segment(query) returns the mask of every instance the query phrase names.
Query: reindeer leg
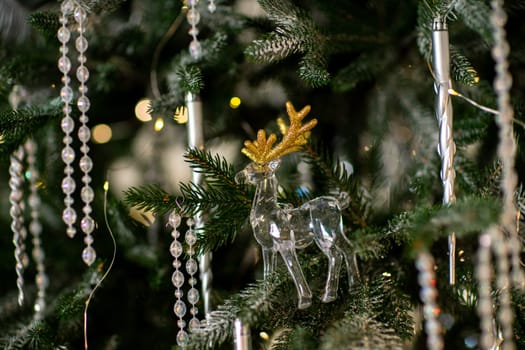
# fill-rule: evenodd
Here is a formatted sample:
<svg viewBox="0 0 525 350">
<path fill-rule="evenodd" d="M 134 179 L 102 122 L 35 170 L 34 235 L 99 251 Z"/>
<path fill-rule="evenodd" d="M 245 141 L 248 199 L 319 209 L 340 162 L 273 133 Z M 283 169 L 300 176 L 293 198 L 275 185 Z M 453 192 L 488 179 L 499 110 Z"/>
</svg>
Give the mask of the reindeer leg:
<svg viewBox="0 0 525 350">
<path fill-rule="evenodd" d="M 298 294 L 298 308 L 303 309 L 308 308 L 311 304 L 312 297 L 312 293 L 304 276 L 300 265 L 292 242 L 279 242 L 278 250 L 282 257 L 285 263 L 288 270 L 294 281 Z"/>
<path fill-rule="evenodd" d="M 353 249 L 350 242 L 348 240 L 342 233 L 339 234 L 343 237 L 337 240 L 336 247 L 343 255 L 345 262 L 348 276 L 349 286 L 350 288 L 355 283 L 355 279 L 358 279 L 360 276 L 355 253 L 353 253 Z"/>
<path fill-rule="evenodd" d="M 329 249 L 323 250 L 328 259 L 328 266 L 329 266 L 327 279 L 324 293 L 322 298 L 322 302 L 327 303 L 334 301 L 337 297 L 338 285 L 340 272 L 342 264 L 343 257 L 342 253 L 333 247 Z"/>
<path fill-rule="evenodd" d="M 267 280 L 270 275 L 275 269 L 275 253 L 273 249 L 274 248 L 262 248 L 262 254 L 263 260 L 264 272 L 263 276 L 265 281 Z"/>
</svg>

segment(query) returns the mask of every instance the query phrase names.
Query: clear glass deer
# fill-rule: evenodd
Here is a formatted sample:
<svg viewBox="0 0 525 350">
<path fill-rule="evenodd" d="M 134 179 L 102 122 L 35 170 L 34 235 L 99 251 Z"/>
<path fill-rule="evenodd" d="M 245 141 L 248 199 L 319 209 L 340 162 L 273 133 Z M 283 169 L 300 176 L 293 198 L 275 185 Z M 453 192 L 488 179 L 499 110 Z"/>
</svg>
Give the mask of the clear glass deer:
<svg viewBox="0 0 525 350">
<path fill-rule="evenodd" d="M 244 178 L 247 182 L 256 186 L 256 190 L 250 215 L 250 221 L 255 238 L 262 249 L 265 280 L 274 269 L 276 252 L 282 257 L 297 289 L 298 297 L 298 309 L 304 309 L 311 305 L 312 293 L 302 271 L 295 250 L 306 247 L 313 241 L 328 258 L 328 274 L 322 301 L 331 302 L 337 298 L 339 276 L 343 261 L 345 261 L 349 280 L 349 286 L 353 284 L 354 276 L 358 276 L 357 266 L 350 242 L 344 233 L 341 212 L 349 203 L 349 196 L 344 191 L 338 197 L 322 196 L 309 201 L 297 208 L 287 205 L 280 205 L 277 201 L 277 188 L 278 184 L 275 173 L 279 166 L 281 156 L 299 150 L 307 141 L 310 131 L 318 122 L 314 119 L 303 125 L 302 121 L 311 109 L 307 106 L 297 113 L 292 104 L 287 102 L 287 112 L 290 119 L 290 126 L 286 126 L 281 119 L 279 123 L 283 137 L 280 143 L 274 146 L 277 139 L 274 133 L 267 138 L 264 130 L 259 130 L 256 141 L 246 141 L 242 152 L 254 161 L 237 175 Z"/>
</svg>

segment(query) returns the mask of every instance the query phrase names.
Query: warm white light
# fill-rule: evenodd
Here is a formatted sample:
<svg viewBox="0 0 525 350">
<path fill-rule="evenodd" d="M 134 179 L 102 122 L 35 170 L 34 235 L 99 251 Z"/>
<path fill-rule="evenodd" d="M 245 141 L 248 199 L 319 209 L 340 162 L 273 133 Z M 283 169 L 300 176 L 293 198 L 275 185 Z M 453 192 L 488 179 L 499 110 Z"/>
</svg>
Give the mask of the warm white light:
<svg viewBox="0 0 525 350">
<path fill-rule="evenodd" d="M 164 119 L 161 117 L 160 117 L 156 119 L 154 126 L 154 130 L 158 132 L 162 130 L 164 127 Z"/>
<path fill-rule="evenodd" d="M 112 130 L 110 126 L 106 124 L 99 124 L 95 126 L 94 126 L 92 130 L 92 137 L 94 142 L 97 143 L 102 144 L 106 143 L 110 141 L 112 137 Z"/>
<path fill-rule="evenodd" d="M 259 335 L 262 339 L 267 340 L 271 339 L 270 338 L 268 334 L 269 333 L 267 333 L 263 331 L 259 333 Z"/>
<path fill-rule="evenodd" d="M 137 119 L 143 122 L 147 122 L 152 120 L 152 116 L 151 115 L 148 111 L 151 101 L 150 99 L 146 98 L 142 99 L 136 104 L 135 109 L 135 114 Z"/>
</svg>

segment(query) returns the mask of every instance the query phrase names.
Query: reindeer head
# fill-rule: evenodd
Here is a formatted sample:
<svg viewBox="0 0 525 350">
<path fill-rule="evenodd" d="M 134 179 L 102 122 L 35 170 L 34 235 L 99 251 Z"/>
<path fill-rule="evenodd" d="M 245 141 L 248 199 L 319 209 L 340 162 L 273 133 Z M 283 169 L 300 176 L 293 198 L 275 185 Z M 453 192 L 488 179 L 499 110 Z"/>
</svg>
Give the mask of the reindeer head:
<svg viewBox="0 0 525 350">
<path fill-rule="evenodd" d="M 279 166 L 281 157 L 287 154 L 298 151 L 306 144 L 312 128 L 317 124 L 317 120 L 313 119 L 302 125 L 302 121 L 310 111 L 310 106 L 305 106 L 301 111 L 297 112 L 291 102 L 286 102 L 287 113 L 291 124 L 287 125 L 281 117 L 277 120 L 280 131 L 283 136 L 280 142 L 274 145 L 277 140 L 277 136 L 272 133 L 267 138 L 266 133 L 263 129 L 258 131 L 256 141 L 244 141 L 244 148 L 240 151 L 253 161 L 241 172 L 237 176 L 243 176 L 252 184 L 259 182 L 263 178 L 273 175 Z"/>
</svg>

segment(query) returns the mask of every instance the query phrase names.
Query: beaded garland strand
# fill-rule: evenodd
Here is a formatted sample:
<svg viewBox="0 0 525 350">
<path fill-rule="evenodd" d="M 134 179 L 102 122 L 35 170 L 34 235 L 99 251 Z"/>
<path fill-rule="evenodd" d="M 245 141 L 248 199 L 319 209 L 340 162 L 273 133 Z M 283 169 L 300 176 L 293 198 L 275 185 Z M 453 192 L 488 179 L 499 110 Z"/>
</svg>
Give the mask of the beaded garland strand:
<svg viewBox="0 0 525 350">
<path fill-rule="evenodd" d="M 78 36 L 75 41 L 75 47 L 78 53 L 78 66 L 76 70 L 76 77 L 79 83 L 76 105 L 80 113 L 80 126 L 77 134 L 81 144 L 80 150 L 82 155 L 79 162 L 79 166 L 83 174 L 81 181 L 83 185 L 80 193 L 81 199 L 84 204 L 82 210 L 84 215 L 80 222 L 80 227 L 84 235 L 84 242 L 86 246 L 82 253 L 82 259 L 87 265 L 91 265 L 96 259 L 96 253 L 92 246 L 93 242 L 92 233 L 95 227 L 95 222 L 90 215 L 92 211 L 91 204 L 94 198 L 94 192 L 90 185 L 91 179 L 89 174 L 93 166 L 93 162 L 88 154 L 89 150 L 88 143 L 91 137 L 90 130 L 87 124 L 89 120 L 87 113 L 90 107 L 90 100 L 86 95 L 88 91 L 86 84 L 89 78 L 89 69 L 85 66 L 86 60 L 85 53 L 88 47 L 88 42 L 84 35 L 86 29 L 87 15 L 85 9 L 73 0 L 66 0 L 62 3 L 60 21 L 62 25 L 57 34 L 58 39 L 62 44 L 60 48 L 61 56 L 58 61 L 59 70 L 63 73 L 62 81 L 63 85 L 60 94 L 63 106 L 64 117 L 61 122 L 61 127 L 65 135 L 64 140 L 64 148 L 62 152 L 62 159 L 65 164 L 65 176 L 62 182 L 62 189 L 65 196 L 64 202 L 65 206 L 62 217 L 67 226 L 66 233 L 72 238 L 76 233 L 75 224 L 77 220 L 76 210 L 72 206 L 74 201 L 72 196 L 76 188 L 76 183 L 72 176 L 74 171 L 72 164 L 75 159 L 75 152 L 71 145 L 73 141 L 71 135 L 75 127 L 75 122 L 71 116 L 72 110 L 71 106 L 74 96 L 73 90 L 70 85 L 69 71 L 73 68 L 71 62 L 67 55 L 69 51 L 68 44 L 72 35 L 68 27 L 68 16 L 72 15 L 77 25 Z"/>
</svg>

